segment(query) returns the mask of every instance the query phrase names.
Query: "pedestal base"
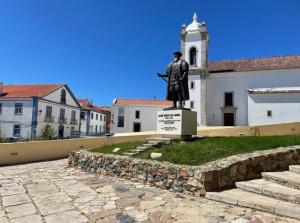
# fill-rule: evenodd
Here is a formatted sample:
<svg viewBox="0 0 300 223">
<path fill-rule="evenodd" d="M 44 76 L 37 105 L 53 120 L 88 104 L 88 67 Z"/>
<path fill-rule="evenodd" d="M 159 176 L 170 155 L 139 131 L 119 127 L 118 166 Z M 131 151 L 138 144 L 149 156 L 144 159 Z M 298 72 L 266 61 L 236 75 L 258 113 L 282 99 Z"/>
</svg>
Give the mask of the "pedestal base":
<svg viewBox="0 0 300 223">
<path fill-rule="evenodd" d="M 167 110 L 159 111 L 157 115 L 157 132 L 163 136 L 161 137 L 166 137 L 185 140 L 190 139 L 192 136 L 197 134 L 197 114 L 196 112 L 185 109 L 173 109 L 171 110 Z"/>
</svg>

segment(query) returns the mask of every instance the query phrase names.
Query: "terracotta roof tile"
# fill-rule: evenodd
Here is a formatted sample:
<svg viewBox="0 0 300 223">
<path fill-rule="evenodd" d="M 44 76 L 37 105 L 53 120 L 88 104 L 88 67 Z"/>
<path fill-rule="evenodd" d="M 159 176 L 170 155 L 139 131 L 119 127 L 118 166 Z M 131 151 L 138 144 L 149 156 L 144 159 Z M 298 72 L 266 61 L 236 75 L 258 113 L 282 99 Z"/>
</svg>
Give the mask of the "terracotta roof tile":
<svg viewBox="0 0 300 223">
<path fill-rule="evenodd" d="M 48 94 L 58 88 L 64 86 L 63 84 L 42 84 L 38 85 L 3 85 L 3 95 L 0 96 L 0 98 L 23 98 L 38 97 L 42 97 Z"/>
<path fill-rule="evenodd" d="M 289 69 L 296 68 L 300 68 L 300 55 L 295 55 L 291 56 L 282 56 L 263 58 L 246 59 L 234 60 L 211 62 L 208 64 L 208 68 L 210 72 L 210 73 L 225 72 L 234 72 L 253 71 L 268 70 Z"/>
<path fill-rule="evenodd" d="M 92 105 L 88 99 L 77 99 L 77 100 L 80 104 L 82 109 L 87 110 L 91 110 L 97 112 L 107 113 L 108 111 L 109 110 L 105 110 L 103 107 Z"/>
<path fill-rule="evenodd" d="M 152 105 L 167 106 L 171 106 L 173 105 L 172 101 L 160 100 L 150 100 L 132 99 L 115 99 L 114 102 L 114 104 L 129 105 Z"/>
</svg>

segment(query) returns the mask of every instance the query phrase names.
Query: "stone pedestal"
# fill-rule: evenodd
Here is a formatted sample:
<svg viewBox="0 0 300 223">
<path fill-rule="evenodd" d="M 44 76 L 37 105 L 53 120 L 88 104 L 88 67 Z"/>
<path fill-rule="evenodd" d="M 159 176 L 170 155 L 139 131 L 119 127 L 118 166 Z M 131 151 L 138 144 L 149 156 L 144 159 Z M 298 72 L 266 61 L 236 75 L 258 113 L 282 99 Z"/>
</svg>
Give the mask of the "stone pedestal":
<svg viewBox="0 0 300 223">
<path fill-rule="evenodd" d="M 167 137 L 181 139 L 187 139 L 192 137 L 192 135 L 196 135 L 197 133 L 197 113 L 193 111 L 186 109 L 169 109 L 167 110 L 163 110 L 158 112 L 157 117 L 157 132 L 163 136 L 163 137 Z"/>
</svg>

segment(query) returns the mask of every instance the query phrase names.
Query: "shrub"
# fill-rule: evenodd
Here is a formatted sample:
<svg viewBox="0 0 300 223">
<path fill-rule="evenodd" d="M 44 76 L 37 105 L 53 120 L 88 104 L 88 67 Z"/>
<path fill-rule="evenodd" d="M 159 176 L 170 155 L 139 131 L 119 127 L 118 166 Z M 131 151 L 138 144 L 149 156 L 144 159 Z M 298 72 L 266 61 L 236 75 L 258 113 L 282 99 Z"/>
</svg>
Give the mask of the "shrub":
<svg viewBox="0 0 300 223">
<path fill-rule="evenodd" d="M 41 132 L 39 138 L 39 139 L 44 140 L 48 140 L 55 139 L 56 137 L 56 132 L 54 128 L 49 124 L 46 124 L 41 130 Z"/>
</svg>

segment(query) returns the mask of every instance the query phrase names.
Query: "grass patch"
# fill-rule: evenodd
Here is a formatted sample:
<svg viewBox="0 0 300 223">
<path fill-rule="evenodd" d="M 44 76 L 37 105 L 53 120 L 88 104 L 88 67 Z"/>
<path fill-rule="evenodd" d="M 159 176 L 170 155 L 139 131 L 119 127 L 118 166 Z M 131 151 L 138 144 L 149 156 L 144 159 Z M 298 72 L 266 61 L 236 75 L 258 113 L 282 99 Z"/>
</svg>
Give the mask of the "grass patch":
<svg viewBox="0 0 300 223">
<path fill-rule="evenodd" d="M 129 152 L 129 150 L 134 149 L 138 146 L 139 146 L 145 143 L 144 141 L 134 141 L 132 142 L 127 142 L 114 144 L 101 147 L 90 150 L 91 152 L 108 153 L 112 154 L 123 155 L 124 152 Z M 122 149 L 115 153 L 114 153 L 111 151 L 116 148 L 120 148 Z"/>
<path fill-rule="evenodd" d="M 176 143 L 163 146 L 159 148 L 151 148 L 135 156 L 144 159 L 150 159 L 150 154 L 153 152 L 161 152 L 163 157 L 156 159 L 162 161 L 166 161 L 177 164 L 192 165 L 199 165 L 222 158 L 234 155 L 253 152 L 256 151 L 276 148 L 277 147 L 281 147 L 295 145 L 300 145 L 300 136 L 246 136 L 242 137 L 208 137 L 196 139 L 192 141 L 181 144 L 182 143 Z"/>
<path fill-rule="evenodd" d="M 200 165 L 212 161 L 234 155 L 246 153 L 250 153 L 256 151 L 276 148 L 277 147 L 282 147 L 294 145 L 300 145 L 300 136 L 242 136 L 240 137 L 208 137 L 195 139 L 191 141 L 183 143 L 174 143 L 167 145 L 163 145 L 159 148 L 153 147 L 141 153 L 134 156 L 135 157 L 145 159 L 151 159 L 149 155 L 153 152 L 158 152 L 162 153 L 162 157 L 158 158 L 159 161 L 166 161 L 177 164 L 192 165 Z M 123 152 L 127 152 L 131 149 L 133 149 L 146 142 L 138 141 L 133 142 L 128 142 L 110 145 L 99 148 L 92 149 L 91 152 L 109 153 L 123 155 Z M 112 153 L 112 150 L 117 147 L 122 149 L 116 153 Z"/>
</svg>

